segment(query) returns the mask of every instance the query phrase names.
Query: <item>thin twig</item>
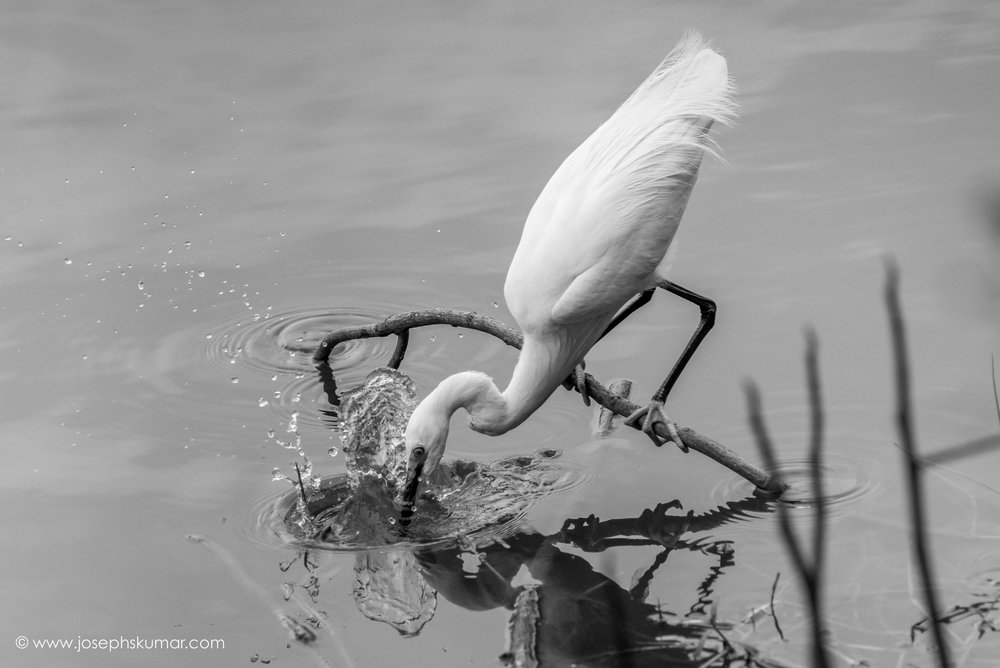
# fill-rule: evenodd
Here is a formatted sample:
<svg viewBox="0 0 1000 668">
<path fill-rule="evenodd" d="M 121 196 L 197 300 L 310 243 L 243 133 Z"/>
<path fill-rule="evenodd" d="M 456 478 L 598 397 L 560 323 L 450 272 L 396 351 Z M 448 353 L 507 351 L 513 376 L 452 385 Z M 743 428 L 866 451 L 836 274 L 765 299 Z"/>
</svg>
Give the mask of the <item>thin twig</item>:
<svg viewBox="0 0 1000 668">
<path fill-rule="evenodd" d="M 805 331 L 806 347 L 807 386 L 809 391 L 811 432 L 809 464 L 815 501 L 812 555 L 812 570 L 814 606 L 817 611 L 822 611 L 822 576 L 824 563 L 826 528 L 826 501 L 822 465 L 822 456 L 824 421 L 818 355 L 818 339 L 814 330 L 810 328 Z"/>
<path fill-rule="evenodd" d="M 891 257 L 886 260 L 886 276 L 885 297 L 889 320 L 895 370 L 896 408 L 896 422 L 903 451 L 908 491 L 913 548 L 923 588 L 924 597 L 940 668 L 948 668 L 952 665 L 945 637 L 937 613 L 938 605 L 927 534 L 922 483 L 923 468 L 917 456 L 916 440 L 911 407 L 910 392 L 911 386 L 905 330 L 899 299 L 899 273 L 897 265 Z"/>
<path fill-rule="evenodd" d="M 924 465 L 941 464 L 955 460 L 978 455 L 1000 449 L 1000 434 L 995 434 L 990 436 L 979 438 L 934 452 L 921 458 Z"/>
<path fill-rule="evenodd" d="M 815 501 L 815 525 L 813 535 L 811 560 L 807 560 L 802 547 L 793 530 L 789 513 L 784 504 L 779 503 L 777 509 L 780 533 L 794 565 L 804 583 L 812 625 L 813 641 L 812 643 L 814 668 L 826 668 L 829 664 L 822 613 L 822 577 L 823 555 L 825 551 L 825 526 L 826 518 L 821 456 L 824 425 L 818 359 L 818 340 L 813 330 L 806 329 L 806 378 L 810 402 L 811 438 L 809 463 Z M 772 473 L 781 483 L 774 447 L 765 425 L 759 388 L 749 380 L 746 385 L 750 425 L 765 462 Z"/>
<path fill-rule="evenodd" d="M 824 668 L 829 665 L 825 639 L 825 626 L 823 622 L 823 571 L 825 548 L 826 522 L 826 502 L 824 490 L 822 464 L 822 452 L 824 424 L 818 354 L 818 339 L 813 329 L 809 328 L 806 332 L 806 360 L 807 382 L 810 406 L 811 438 L 809 464 L 815 501 L 814 512 L 813 548 L 811 558 L 810 576 L 807 581 L 814 638 L 814 657 L 817 668 Z"/>
<path fill-rule="evenodd" d="M 313 358 L 318 364 L 326 363 L 335 345 L 351 340 L 395 335 L 403 339 L 411 328 L 442 324 L 476 330 L 492 335 L 512 347 L 521 348 L 523 335 L 498 320 L 477 313 L 447 309 L 429 309 L 398 314 L 372 324 L 341 329 L 328 334 L 319 345 Z M 786 488 L 770 475 L 746 461 L 742 456 L 719 443 L 686 427 L 679 427 L 678 431 L 685 445 L 716 461 L 746 479 L 764 493 L 778 495 Z M 590 374 L 585 374 L 586 391 L 596 402 L 620 416 L 627 417 L 639 410 L 639 406 L 609 390 Z M 666 426 L 658 422 L 654 426 L 655 431 L 664 441 L 671 438 Z M 400 342 L 390 362 L 398 362 L 396 353 L 405 348 L 405 343 Z M 638 429 L 641 425 L 631 425 Z"/>
<path fill-rule="evenodd" d="M 303 482 L 300 468 L 298 463 L 296 461 L 294 464 L 298 479 L 298 483 L 301 497 L 303 504 L 308 504 L 308 500 Z"/>
<path fill-rule="evenodd" d="M 750 426 L 765 464 L 779 484 L 785 485 L 780 474 L 775 451 L 764 421 L 762 402 L 759 389 L 753 381 L 748 381 L 745 386 L 745 391 L 747 396 Z M 797 571 L 807 580 L 811 577 L 811 571 L 794 533 L 786 506 L 781 503 L 777 503 L 777 514 L 779 521 L 779 530 Z"/>
<path fill-rule="evenodd" d="M 991 354 L 991 367 L 993 391 L 994 395 L 996 411 L 997 411 L 998 422 L 1000 422 L 1000 395 L 998 395 L 997 379 L 996 374 L 996 364 L 994 356 Z"/>
<path fill-rule="evenodd" d="M 198 534 L 190 534 L 185 537 L 191 542 L 202 545 L 218 558 L 234 578 L 246 591 L 259 600 L 262 605 L 270 610 L 289 634 L 290 639 L 299 640 L 299 646 L 308 648 L 319 665 L 330 668 L 334 665 L 325 657 L 316 642 L 316 634 L 306 625 L 284 612 L 283 606 L 261 585 L 253 579 L 232 553 L 213 540 Z M 327 623 L 324 628 L 340 654 L 340 665 L 354 668 L 355 664 L 351 658 L 346 646 L 331 624 Z M 317 614 L 301 602 L 293 594 L 293 599 L 306 611 L 319 619 Z"/>
<path fill-rule="evenodd" d="M 770 596 L 770 604 L 771 616 L 776 630 L 782 641 L 787 641 L 782 630 L 776 614 L 775 601 L 776 588 L 780 577 L 780 571 L 777 573 L 772 585 Z"/>
</svg>

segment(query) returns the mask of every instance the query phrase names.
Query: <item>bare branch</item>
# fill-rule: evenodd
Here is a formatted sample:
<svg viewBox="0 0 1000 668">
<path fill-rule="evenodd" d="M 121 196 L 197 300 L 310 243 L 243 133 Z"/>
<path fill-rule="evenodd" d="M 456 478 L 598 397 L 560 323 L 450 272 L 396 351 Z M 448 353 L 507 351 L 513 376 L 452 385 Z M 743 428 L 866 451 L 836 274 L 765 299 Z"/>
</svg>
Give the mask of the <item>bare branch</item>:
<svg viewBox="0 0 1000 668">
<path fill-rule="evenodd" d="M 806 349 L 807 385 L 809 390 L 810 408 L 811 434 L 809 465 L 815 502 L 814 511 L 815 515 L 812 554 L 812 576 L 816 610 L 822 610 L 822 574 L 824 561 L 826 528 L 826 500 L 822 466 L 822 454 L 824 421 L 818 355 L 818 339 L 814 330 L 810 328 L 805 331 Z"/>
<path fill-rule="evenodd" d="M 1000 395 L 998 395 L 995 358 L 991 355 L 991 364 L 992 380 L 993 390 L 998 420 L 1000 422 Z"/>
<path fill-rule="evenodd" d="M 926 518 L 922 485 L 923 466 L 917 456 L 910 395 L 911 385 L 904 323 L 899 298 L 899 271 L 894 259 L 888 257 L 886 265 L 885 299 L 888 313 L 895 369 L 896 409 L 896 421 L 903 452 L 908 490 L 913 549 L 923 587 L 924 598 L 940 668 L 949 668 L 952 664 L 938 614 L 939 607 L 930 557 L 929 540 L 926 531 Z"/>
<path fill-rule="evenodd" d="M 428 309 L 395 315 L 373 324 L 340 329 L 328 334 L 319 345 L 312 359 L 319 363 L 326 363 L 335 345 L 351 340 L 396 335 L 401 339 L 390 361 L 398 366 L 405 348 L 405 337 L 411 328 L 435 325 L 447 325 L 481 331 L 499 339 L 509 346 L 520 348 L 524 339 L 521 334 L 496 319 L 473 312 L 444 309 Z M 678 431 L 686 446 L 711 458 L 746 479 L 764 493 L 778 495 L 785 490 L 785 486 L 760 469 L 752 465 L 737 453 L 688 427 L 680 427 Z M 638 405 L 610 391 L 590 374 L 584 374 L 588 393 L 596 402 L 620 416 L 627 417 L 639 409 Z M 655 423 L 655 431 L 664 441 L 671 438 L 664 424 Z"/>
<path fill-rule="evenodd" d="M 822 568 L 824 560 L 826 528 L 826 516 L 821 457 L 824 425 L 818 359 L 818 340 L 813 330 L 806 329 L 806 378 L 810 402 L 811 438 L 809 464 L 815 502 L 815 522 L 811 561 L 806 558 L 803 548 L 794 532 L 787 507 L 781 503 L 777 503 L 777 512 L 782 539 L 795 567 L 805 586 L 813 636 L 813 665 L 817 668 L 825 668 L 830 664 L 826 646 L 822 610 Z M 764 422 L 762 403 L 759 388 L 750 380 L 746 385 L 750 425 L 766 465 L 781 485 L 776 455 Z"/>
</svg>

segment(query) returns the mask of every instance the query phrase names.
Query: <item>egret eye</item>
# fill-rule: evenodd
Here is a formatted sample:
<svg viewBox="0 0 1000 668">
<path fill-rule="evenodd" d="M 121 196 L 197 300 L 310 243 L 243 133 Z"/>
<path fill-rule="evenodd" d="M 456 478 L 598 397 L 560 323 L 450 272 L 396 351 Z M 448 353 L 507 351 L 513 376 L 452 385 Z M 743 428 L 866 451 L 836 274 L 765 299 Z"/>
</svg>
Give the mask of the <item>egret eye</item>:
<svg viewBox="0 0 1000 668">
<path fill-rule="evenodd" d="M 419 460 L 423 460 L 426 454 L 426 449 L 422 446 L 417 446 L 413 448 L 411 456 L 415 459 Z"/>
</svg>

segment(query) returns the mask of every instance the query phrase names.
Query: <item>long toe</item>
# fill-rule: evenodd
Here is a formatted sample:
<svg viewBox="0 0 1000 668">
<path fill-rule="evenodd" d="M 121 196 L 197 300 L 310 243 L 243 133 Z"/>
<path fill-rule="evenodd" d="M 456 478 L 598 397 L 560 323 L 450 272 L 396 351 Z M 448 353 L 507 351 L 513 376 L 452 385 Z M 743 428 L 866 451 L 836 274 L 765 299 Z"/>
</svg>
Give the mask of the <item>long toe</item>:
<svg viewBox="0 0 1000 668">
<path fill-rule="evenodd" d="M 587 389 L 586 376 L 583 364 L 579 364 L 576 368 L 574 373 L 576 382 L 576 387 L 581 395 L 585 406 L 590 406 L 591 402 L 589 393 Z"/>
<path fill-rule="evenodd" d="M 662 403 L 652 399 L 647 406 L 639 409 L 626 418 L 626 424 L 637 426 L 642 419 L 641 430 L 648 435 L 658 448 L 668 442 L 672 442 L 684 452 L 688 452 L 688 449 L 680 437 L 675 424 L 664 412 Z M 663 439 L 656 431 L 655 427 L 657 423 L 662 423 L 671 438 Z"/>
</svg>

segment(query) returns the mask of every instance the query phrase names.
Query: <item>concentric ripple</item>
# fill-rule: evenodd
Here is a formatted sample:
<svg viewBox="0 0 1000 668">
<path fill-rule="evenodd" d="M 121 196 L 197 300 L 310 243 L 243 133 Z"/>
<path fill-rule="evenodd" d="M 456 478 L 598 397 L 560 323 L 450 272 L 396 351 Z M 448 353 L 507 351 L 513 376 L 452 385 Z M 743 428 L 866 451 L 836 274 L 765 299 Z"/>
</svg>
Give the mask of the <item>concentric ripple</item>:
<svg viewBox="0 0 1000 668">
<path fill-rule="evenodd" d="M 209 361 L 222 367 L 234 364 L 265 373 L 290 373 L 299 372 L 312 367 L 312 354 L 324 336 L 334 330 L 376 322 L 385 315 L 345 308 L 288 311 L 270 316 L 232 322 L 207 340 L 205 355 Z M 396 343 L 390 337 L 345 342 L 336 347 L 330 357 L 330 365 L 338 379 L 358 383 L 372 366 L 372 360 L 388 360 Z"/>
<path fill-rule="evenodd" d="M 849 458 L 838 454 L 829 454 L 820 468 L 823 488 L 821 498 L 814 487 L 809 465 L 806 459 L 788 460 L 781 463 L 777 472 L 789 487 L 781 498 L 781 502 L 793 507 L 809 508 L 814 506 L 822 499 L 830 519 L 835 519 L 848 513 L 857 503 L 875 504 L 892 493 L 885 478 L 872 478 L 873 463 L 862 457 Z M 731 476 L 712 491 L 712 498 L 721 501 L 732 498 L 736 495 L 747 495 L 753 492 L 752 485 L 741 478 Z"/>
</svg>

